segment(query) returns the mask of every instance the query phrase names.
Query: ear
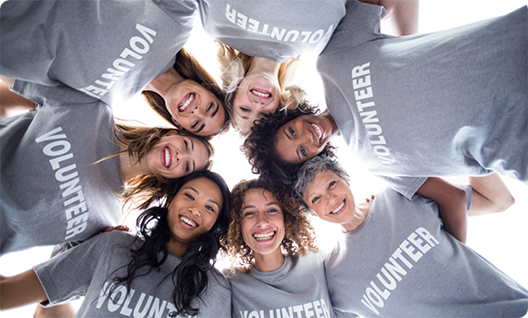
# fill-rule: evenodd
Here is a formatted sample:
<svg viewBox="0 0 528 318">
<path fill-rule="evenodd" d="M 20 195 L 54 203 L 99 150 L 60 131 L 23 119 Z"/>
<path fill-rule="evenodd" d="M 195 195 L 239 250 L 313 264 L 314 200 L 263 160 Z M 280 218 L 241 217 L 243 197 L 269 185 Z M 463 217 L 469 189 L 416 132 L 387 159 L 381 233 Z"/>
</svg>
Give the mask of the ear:
<svg viewBox="0 0 528 318">
<path fill-rule="evenodd" d="M 175 130 L 171 130 L 167 132 L 162 136 L 165 136 L 178 135 L 178 132 Z"/>
<path fill-rule="evenodd" d="M 174 125 L 179 129 L 183 129 L 183 127 L 178 123 L 174 117 L 171 118 Z"/>
</svg>

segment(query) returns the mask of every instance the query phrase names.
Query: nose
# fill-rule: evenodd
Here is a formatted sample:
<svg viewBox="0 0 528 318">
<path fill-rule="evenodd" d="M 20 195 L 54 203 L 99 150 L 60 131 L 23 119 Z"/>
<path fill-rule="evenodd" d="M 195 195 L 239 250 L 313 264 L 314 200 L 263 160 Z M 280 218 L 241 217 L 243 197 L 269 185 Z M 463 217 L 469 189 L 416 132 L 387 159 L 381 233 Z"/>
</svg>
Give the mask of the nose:
<svg viewBox="0 0 528 318">
<path fill-rule="evenodd" d="M 199 216 L 201 215 L 200 209 L 194 205 L 189 207 L 189 211 L 192 215 Z"/>
<path fill-rule="evenodd" d="M 204 113 L 203 115 L 203 110 L 198 106 L 200 105 L 195 105 L 191 110 L 191 114 L 193 114 L 199 117 L 203 117 Z"/>
<path fill-rule="evenodd" d="M 267 213 L 259 213 L 258 216 L 257 220 L 257 224 L 262 226 L 263 225 L 267 225 L 269 222 L 268 218 L 266 214 Z"/>
</svg>

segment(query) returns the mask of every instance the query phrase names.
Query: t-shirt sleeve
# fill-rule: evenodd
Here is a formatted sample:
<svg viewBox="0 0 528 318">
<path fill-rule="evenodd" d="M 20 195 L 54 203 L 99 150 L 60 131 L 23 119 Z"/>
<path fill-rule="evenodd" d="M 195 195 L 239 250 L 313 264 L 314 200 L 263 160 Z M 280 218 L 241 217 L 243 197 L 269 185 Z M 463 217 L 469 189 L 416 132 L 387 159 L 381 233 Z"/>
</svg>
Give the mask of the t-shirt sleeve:
<svg viewBox="0 0 528 318">
<path fill-rule="evenodd" d="M 341 20 L 333 35 L 329 43 L 321 55 L 322 55 L 361 44 L 371 40 L 376 37 L 380 36 L 380 21 L 387 13 L 385 9 L 381 6 L 368 4 L 354 0 L 349 0 L 346 4 L 346 14 Z"/>
<path fill-rule="evenodd" d="M 15 79 L 11 90 L 16 93 L 34 102 L 38 107 L 42 107 L 46 105 L 59 106 L 69 106 L 93 104 L 98 104 L 102 102 L 63 84 L 56 86 L 48 86 Z"/>
<path fill-rule="evenodd" d="M 405 197 L 409 200 L 414 200 L 419 195 L 415 194 L 427 179 L 427 177 L 416 177 L 388 176 L 377 176 L 384 180 L 388 186 Z"/>
<path fill-rule="evenodd" d="M 97 235 L 91 239 L 75 247 L 57 255 L 48 261 L 33 267 L 44 289 L 49 300 L 42 305 L 54 305 L 72 300 L 80 296 L 84 296 L 96 271 L 99 261 L 104 258 L 104 252 L 109 248 L 108 244 L 116 240 L 116 232 L 109 232 Z"/>
</svg>

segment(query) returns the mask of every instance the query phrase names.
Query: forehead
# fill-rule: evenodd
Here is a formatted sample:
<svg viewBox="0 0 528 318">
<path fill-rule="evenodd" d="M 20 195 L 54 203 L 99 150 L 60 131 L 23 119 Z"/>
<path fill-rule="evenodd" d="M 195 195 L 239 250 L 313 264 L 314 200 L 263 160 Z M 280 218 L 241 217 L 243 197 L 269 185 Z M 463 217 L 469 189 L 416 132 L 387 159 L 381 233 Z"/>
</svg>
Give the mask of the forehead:
<svg viewBox="0 0 528 318">
<path fill-rule="evenodd" d="M 330 181 L 330 180 L 341 179 L 337 174 L 329 170 L 324 170 L 316 173 L 314 178 L 312 182 L 307 186 L 305 191 L 304 196 L 310 195 L 310 193 L 314 192 L 326 187 L 326 183 Z"/>
<path fill-rule="evenodd" d="M 271 192 L 262 188 L 258 188 L 254 189 L 250 189 L 244 192 L 244 206 L 253 205 L 260 203 L 262 204 L 274 203 L 279 204 L 278 200 L 275 197 Z"/>
<path fill-rule="evenodd" d="M 179 192 L 185 189 L 194 189 L 190 191 L 197 193 L 193 190 L 196 190 L 200 196 L 207 198 L 212 199 L 216 202 L 221 206 L 223 202 L 222 199 L 222 194 L 219 186 L 214 182 L 208 178 L 204 177 L 198 177 L 187 182 L 183 185 Z"/>
</svg>

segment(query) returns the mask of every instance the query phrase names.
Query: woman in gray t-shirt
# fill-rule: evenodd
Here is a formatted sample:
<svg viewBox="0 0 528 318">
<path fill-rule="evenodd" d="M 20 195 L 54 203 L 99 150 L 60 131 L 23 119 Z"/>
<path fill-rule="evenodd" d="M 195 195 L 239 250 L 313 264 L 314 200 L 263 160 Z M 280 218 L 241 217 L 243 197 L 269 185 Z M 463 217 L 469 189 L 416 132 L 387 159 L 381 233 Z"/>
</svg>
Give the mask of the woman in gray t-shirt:
<svg viewBox="0 0 528 318">
<path fill-rule="evenodd" d="M 149 316 L 166 314 L 183 316 L 230 317 L 230 293 L 228 283 L 213 267 L 215 258 L 220 246 L 219 237 L 226 233 L 229 222 L 229 190 L 223 179 L 216 173 L 204 171 L 188 175 L 172 185 L 162 205 L 145 210 L 137 221 L 139 236 L 135 239 L 127 233 L 118 231 L 102 234 L 59 255 L 51 260 L 15 277 L 2 278 L 0 302 L 2 309 L 16 307 L 29 302 L 41 302 L 45 305 L 54 305 L 71 299 L 78 295 L 85 295 L 85 300 L 76 315 L 80 317 L 119 317 L 127 312 L 150 312 Z"/>
</svg>

